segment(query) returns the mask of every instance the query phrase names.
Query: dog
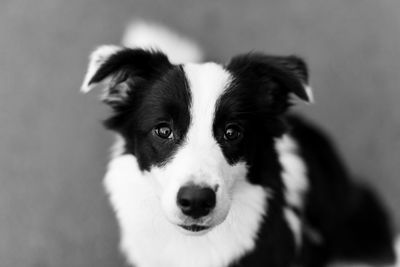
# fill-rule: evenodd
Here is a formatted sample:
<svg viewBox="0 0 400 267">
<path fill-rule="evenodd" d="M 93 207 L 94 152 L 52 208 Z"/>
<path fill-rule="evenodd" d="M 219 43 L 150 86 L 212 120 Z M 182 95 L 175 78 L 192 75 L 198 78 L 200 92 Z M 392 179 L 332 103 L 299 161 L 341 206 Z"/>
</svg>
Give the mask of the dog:
<svg viewBox="0 0 400 267">
<path fill-rule="evenodd" d="M 311 103 L 313 99 L 306 62 L 297 56 L 275 56 L 252 52 L 233 57 L 226 65 L 203 61 L 204 53 L 195 42 L 159 25 L 134 22 L 127 30 L 121 46 L 109 45 L 100 46 L 91 54 L 88 67 L 81 90 L 87 92 L 95 88 L 103 91 L 101 98 L 111 109 L 111 116 L 104 121 L 105 126 L 116 134 L 116 140 L 104 184 L 119 223 L 121 235 L 120 247 L 130 265 L 140 267 L 207 267 L 248 266 L 253 267 L 324 266 L 338 262 L 388 265 L 395 262 L 394 240 L 389 217 L 376 195 L 367 187 L 353 181 L 332 144 L 322 131 L 300 117 L 288 114 L 290 107 L 297 102 Z"/>
</svg>

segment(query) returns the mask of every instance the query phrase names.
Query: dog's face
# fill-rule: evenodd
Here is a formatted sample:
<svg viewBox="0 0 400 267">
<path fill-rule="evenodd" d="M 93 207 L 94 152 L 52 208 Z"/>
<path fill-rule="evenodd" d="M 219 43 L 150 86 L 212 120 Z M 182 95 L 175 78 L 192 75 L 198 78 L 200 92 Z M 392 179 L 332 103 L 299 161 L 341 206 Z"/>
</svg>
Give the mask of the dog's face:
<svg viewBox="0 0 400 267">
<path fill-rule="evenodd" d="M 251 54 L 235 57 L 225 66 L 212 63 L 196 64 L 172 65 L 164 54 L 158 52 L 109 46 L 104 46 L 96 50 L 92 55 L 87 75 L 82 89 L 87 91 L 96 86 L 101 86 L 104 90 L 103 101 L 112 107 L 114 113 L 105 123 L 107 127 L 120 134 L 124 140 L 124 153 L 133 154 L 143 174 L 143 179 L 148 179 L 152 184 L 166 218 L 187 234 L 201 234 L 224 221 L 228 214 L 237 189 L 244 183 L 265 185 L 269 177 L 264 177 L 276 162 L 267 162 L 274 157 L 273 140 L 282 134 L 285 129 L 281 116 L 289 105 L 289 95 L 293 94 L 306 101 L 311 101 L 311 96 L 307 88 L 307 71 L 304 62 L 295 57 L 272 57 L 259 54 Z"/>
</svg>

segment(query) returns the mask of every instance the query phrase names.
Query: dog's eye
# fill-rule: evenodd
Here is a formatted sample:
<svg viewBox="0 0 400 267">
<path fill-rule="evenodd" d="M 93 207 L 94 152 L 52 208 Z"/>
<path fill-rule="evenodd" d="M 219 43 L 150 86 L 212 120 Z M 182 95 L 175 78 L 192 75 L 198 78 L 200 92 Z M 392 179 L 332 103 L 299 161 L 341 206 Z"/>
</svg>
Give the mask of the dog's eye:
<svg viewBox="0 0 400 267">
<path fill-rule="evenodd" d="M 242 136 L 242 130 L 238 125 L 234 124 L 228 124 L 225 129 L 224 135 L 224 139 L 227 141 L 235 141 L 239 140 Z"/>
<path fill-rule="evenodd" d="M 168 124 L 164 123 L 157 125 L 154 129 L 155 134 L 161 138 L 164 139 L 173 139 L 174 135 L 173 136 L 173 132 L 171 128 Z"/>
</svg>

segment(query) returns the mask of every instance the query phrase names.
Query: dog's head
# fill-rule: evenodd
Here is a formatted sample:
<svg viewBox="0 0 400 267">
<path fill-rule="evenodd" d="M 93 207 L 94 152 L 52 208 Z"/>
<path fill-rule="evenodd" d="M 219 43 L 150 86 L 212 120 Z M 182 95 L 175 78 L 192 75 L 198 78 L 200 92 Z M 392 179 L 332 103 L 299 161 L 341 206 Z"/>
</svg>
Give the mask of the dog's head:
<svg viewBox="0 0 400 267">
<path fill-rule="evenodd" d="M 252 53 L 235 57 L 225 66 L 212 63 L 173 65 L 162 52 L 111 46 L 103 46 L 93 52 L 82 88 L 84 92 L 96 87 L 102 87 L 104 93 L 101 99 L 113 109 L 111 117 L 105 121 L 107 127 L 122 136 L 125 142 L 124 152 L 134 156 L 144 176 L 155 181 L 154 186 L 166 218 L 172 223 L 179 226 L 187 233 L 201 233 L 223 222 L 229 212 L 237 187 L 244 183 L 259 184 L 268 184 L 268 171 L 276 163 L 267 160 L 274 158 L 273 140 L 284 132 L 285 126 L 281 116 L 289 106 L 292 94 L 305 101 L 312 101 L 312 95 L 307 84 L 308 76 L 305 64 L 302 60 L 294 56 L 284 57 Z"/>
</svg>

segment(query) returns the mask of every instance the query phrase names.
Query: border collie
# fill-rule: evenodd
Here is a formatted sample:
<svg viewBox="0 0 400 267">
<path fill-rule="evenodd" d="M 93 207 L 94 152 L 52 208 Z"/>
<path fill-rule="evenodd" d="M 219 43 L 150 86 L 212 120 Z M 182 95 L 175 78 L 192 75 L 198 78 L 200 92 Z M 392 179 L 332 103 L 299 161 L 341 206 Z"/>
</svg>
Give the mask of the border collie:
<svg viewBox="0 0 400 267">
<path fill-rule="evenodd" d="M 321 266 L 335 262 L 385 264 L 392 264 L 395 259 L 393 235 L 386 213 L 376 196 L 367 188 L 353 182 L 334 147 L 321 131 L 300 118 L 286 114 L 294 99 L 309 103 L 313 100 L 306 63 L 298 56 L 274 56 L 253 52 L 233 57 L 227 64 L 202 62 L 203 54 L 196 44 L 160 26 L 137 23 L 129 27 L 122 46 L 107 45 L 98 47 L 91 55 L 88 68 L 81 90 L 86 93 L 97 86 L 103 90 L 102 101 L 111 107 L 112 112 L 104 126 L 116 133 L 116 144 L 104 183 L 117 217 L 121 233 L 121 249 L 130 265 L 140 267 L 211 267 L 248 266 L 252 267 Z"/>
</svg>

